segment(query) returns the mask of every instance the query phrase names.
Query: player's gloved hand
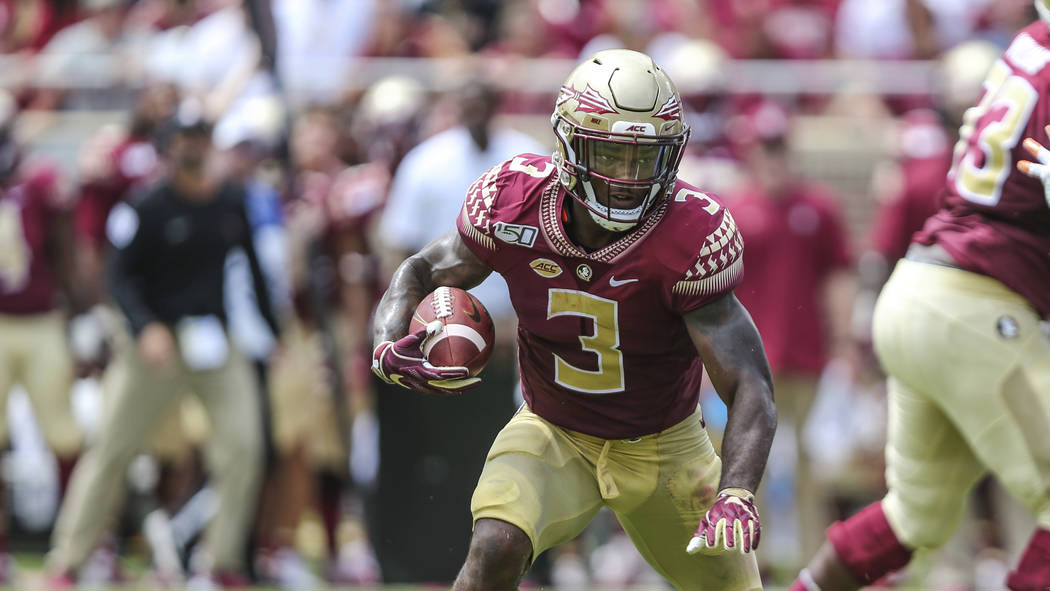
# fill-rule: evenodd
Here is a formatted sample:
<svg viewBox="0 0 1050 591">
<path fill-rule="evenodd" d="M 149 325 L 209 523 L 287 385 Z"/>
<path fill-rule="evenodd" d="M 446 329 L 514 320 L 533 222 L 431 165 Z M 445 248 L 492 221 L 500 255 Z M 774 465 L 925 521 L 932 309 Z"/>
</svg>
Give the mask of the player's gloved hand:
<svg viewBox="0 0 1050 591">
<path fill-rule="evenodd" d="M 686 549 L 689 554 L 700 553 L 714 555 L 732 552 L 747 553 L 758 547 L 760 536 L 760 528 L 758 512 L 754 505 L 754 495 L 750 491 L 740 488 L 726 488 L 719 493 L 716 501 L 701 520 L 696 533 L 689 543 Z"/>
<path fill-rule="evenodd" d="M 1039 163 L 1023 160 L 1017 162 L 1017 167 L 1020 171 L 1028 176 L 1039 179 L 1043 185 L 1044 193 L 1048 206 L 1050 206 L 1050 151 L 1033 138 L 1026 138 L 1022 144 L 1026 149 Z M 1046 133 L 1050 136 L 1050 124 L 1045 129 Z"/>
<path fill-rule="evenodd" d="M 372 371 L 385 382 L 420 392 L 438 394 L 458 394 L 474 387 L 481 382 L 480 378 L 469 376 L 469 370 L 465 367 L 447 367 L 433 366 L 427 360 L 421 349 L 425 339 L 440 330 L 442 324 L 438 321 L 433 321 L 427 326 L 395 342 L 387 341 L 378 344 L 374 350 L 372 360 Z"/>
</svg>

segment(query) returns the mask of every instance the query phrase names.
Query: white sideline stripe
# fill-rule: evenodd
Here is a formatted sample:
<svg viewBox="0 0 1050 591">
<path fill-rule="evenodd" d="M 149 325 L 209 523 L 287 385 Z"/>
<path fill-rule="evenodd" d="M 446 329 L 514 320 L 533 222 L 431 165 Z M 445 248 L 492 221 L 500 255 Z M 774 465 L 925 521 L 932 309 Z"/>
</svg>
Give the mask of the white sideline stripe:
<svg viewBox="0 0 1050 591">
<path fill-rule="evenodd" d="M 438 343 L 450 337 L 460 337 L 465 338 L 472 342 L 477 348 L 479 352 L 484 350 L 487 344 L 484 338 L 474 329 L 469 326 L 461 324 L 450 324 L 444 326 L 441 330 L 427 339 L 423 346 L 423 353 L 428 357 L 433 347 Z"/>
</svg>

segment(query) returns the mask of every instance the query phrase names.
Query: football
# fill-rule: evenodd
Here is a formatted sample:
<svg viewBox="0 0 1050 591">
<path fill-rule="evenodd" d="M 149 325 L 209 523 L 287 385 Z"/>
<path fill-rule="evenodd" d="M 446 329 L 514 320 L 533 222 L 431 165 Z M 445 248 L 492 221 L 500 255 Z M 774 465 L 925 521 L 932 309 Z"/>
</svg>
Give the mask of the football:
<svg viewBox="0 0 1050 591">
<path fill-rule="evenodd" d="M 430 364 L 437 366 L 465 366 L 473 377 L 482 370 L 492 354 L 494 338 L 494 327 L 491 317 L 481 302 L 465 290 L 444 286 L 438 288 L 426 296 L 416 309 L 409 329 L 414 332 L 436 320 L 442 323 L 441 330 L 425 340 L 422 349 Z"/>
</svg>

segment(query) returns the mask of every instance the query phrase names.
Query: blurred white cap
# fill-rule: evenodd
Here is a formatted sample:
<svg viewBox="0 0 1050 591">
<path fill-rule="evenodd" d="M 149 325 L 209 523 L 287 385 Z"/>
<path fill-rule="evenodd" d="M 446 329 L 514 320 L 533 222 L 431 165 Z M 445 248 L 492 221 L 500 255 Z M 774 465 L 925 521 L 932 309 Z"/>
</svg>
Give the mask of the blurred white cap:
<svg viewBox="0 0 1050 591">
<path fill-rule="evenodd" d="M 382 78 L 371 85 L 364 94 L 358 108 L 358 115 L 364 119 L 376 124 L 382 124 L 412 117 L 423 105 L 425 97 L 424 88 L 420 82 L 411 77 L 395 75 Z"/>
<path fill-rule="evenodd" d="M 945 103 L 956 108 L 966 108 L 974 104 L 980 93 L 984 79 L 1002 51 L 999 47 L 987 41 L 979 40 L 972 40 L 961 43 L 944 53 L 940 58 L 938 72 L 938 81 L 941 98 Z"/>
<path fill-rule="evenodd" d="M 713 42 L 701 39 L 694 39 L 680 44 L 669 53 L 661 65 L 683 95 L 721 91 L 725 84 L 725 66 L 727 55 L 722 48 Z"/>
<path fill-rule="evenodd" d="M 271 148 L 276 147 L 280 140 L 285 127 L 285 108 L 276 95 L 262 95 L 248 98 L 235 104 L 217 123 L 213 132 L 213 142 L 218 149 L 229 149 L 243 142 L 255 142 Z"/>
</svg>

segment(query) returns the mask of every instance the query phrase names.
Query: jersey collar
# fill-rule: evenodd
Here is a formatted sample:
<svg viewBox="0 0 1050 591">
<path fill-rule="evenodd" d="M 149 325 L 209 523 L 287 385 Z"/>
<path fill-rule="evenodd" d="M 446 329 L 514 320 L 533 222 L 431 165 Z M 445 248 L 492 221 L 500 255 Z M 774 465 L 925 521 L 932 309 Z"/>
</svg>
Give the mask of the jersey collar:
<svg viewBox="0 0 1050 591">
<path fill-rule="evenodd" d="M 611 263 L 619 256 L 646 238 L 666 214 L 667 204 L 666 200 L 662 203 L 633 230 L 614 242 L 598 250 L 588 253 L 578 247 L 568 238 L 560 215 L 567 194 L 555 175 L 548 183 L 542 193 L 540 207 L 541 225 L 546 238 L 557 254 L 562 256 L 587 259 L 598 262 Z"/>
</svg>

